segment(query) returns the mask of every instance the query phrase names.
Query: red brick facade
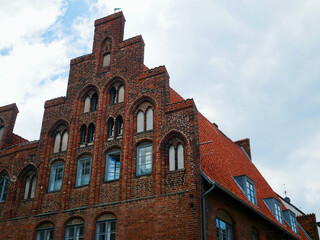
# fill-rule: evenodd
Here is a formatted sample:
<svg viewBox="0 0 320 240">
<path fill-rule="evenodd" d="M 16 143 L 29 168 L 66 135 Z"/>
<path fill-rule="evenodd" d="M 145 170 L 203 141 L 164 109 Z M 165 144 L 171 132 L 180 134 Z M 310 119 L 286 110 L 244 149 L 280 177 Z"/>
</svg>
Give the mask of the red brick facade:
<svg viewBox="0 0 320 240">
<path fill-rule="evenodd" d="M 113 216 L 116 222 L 116 239 L 203 239 L 201 207 L 203 193 L 210 187 L 201 174 L 200 168 L 214 182 L 216 176 L 210 172 L 215 163 L 209 164 L 206 160 L 219 144 L 203 149 L 200 145 L 213 140 L 202 132 L 217 131 L 220 137 L 226 137 L 213 124 L 206 122 L 198 112 L 193 100 L 181 98 L 169 85 L 169 76 L 164 66 L 148 69 L 144 64 L 144 43 L 141 36 L 123 40 L 125 18 L 120 12 L 96 21 L 92 53 L 71 60 L 67 92 L 66 96 L 46 101 L 40 137 L 39 141 L 30 142 L 12 133 L 18 110 L 15 104 L 0 107 L 0 124 L 4 129 L 0 144 L 0 177 L 6 176 L 8 180 L 8 190 L 5 200 L 0 203 L 0 239 L 36 239 L 37 232 L 43 225 L 53 229 L 53 239 L 65 239 L 67 223 L 76 219 L 84 224 L 83 239 L 95 239 L 99 220 L 106 216 Z M 226 194 L 219 187 L 206 196 L 206 239 L 216 239 L 217 233 L 215 220 L 217 209 L 224 209 L 232 218 L 234 239 L 249 239 L 249 229 L 255 229 L 259 234 L 259 239 L 305 239 L 305 234 L 295 235 L 286 224 L 278 226 L 274 218 L 245 204 L 237 194 Z M 120 170 L 119 179 L 107 181 L 108 169 L 106 155 L 116 150 L 121 153 Z M 151 170 L 145 174 L 136 174 L 142 169 L 140 151 L 143 146 L 152 146 Z M 85 158 L 90 159 L 89 184 L 78 184 L 79 178 L 85 171 L 79 160 Z M 170 171 L 169 158 L 182 159 L 177 150 L 179 145 L 183 147 L 183 167 Z M 54 167 L 60 164 L 63 168 L 61 187 L 54 191 L 50 190 L 52 182 L 59 183 L 58 172 L 53 172 Z M 138 114 L 143 114 L 142 131 L 138 131 Z M 249 140 L 240 143 L 250 156 Z M 151 109 L 153 126 L 149 130 L 150 118 L 147 112 Z M 110 63 L 103 66 L 104 58 L 110 55 Z M 31 190 L 34 175 L 36 178 L 35 192 Z M 174 146 L 174 155 L 170 155 L 169 146 Z M 120 90 L 124 87 L 124 98 L 122 102 Z M 233 143 L 236 152 L 241 148 Z M 64 136 L 67 142 L 64 146 Z M 123 119 L 122 126 L 119 119 Z"/>
</svg>

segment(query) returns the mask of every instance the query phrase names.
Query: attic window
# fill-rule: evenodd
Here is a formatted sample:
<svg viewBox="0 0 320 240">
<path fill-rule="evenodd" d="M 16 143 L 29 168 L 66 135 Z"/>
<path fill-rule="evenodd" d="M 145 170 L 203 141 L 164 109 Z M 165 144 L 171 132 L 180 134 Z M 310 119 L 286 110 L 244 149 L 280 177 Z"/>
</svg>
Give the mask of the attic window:
<svg viewBox="0 0 320 240">
<path fill-rule="evenodd" d="M 254 181 L 249 178 L 249 177 L 245 175 L 241 175 L 241 176 L 234 177 L 235 180 L 250 202 L 254 204 L 255 205 L 257 205 L 257 203 L 255 187 Z"/>
<path fill-rule="evenodd" d="M 110 53 L 108 53 L 104 55 L 103 58 L 103 67 L 109 66 L 110 64 Z"/>
<path fill-rule="evenodd" d="M 270 198 L 264 199 L 264 201 L 274 216 L 277 220 L 279 222 L 282 224 L 283 224 L 283 218 L 281 204 L 279 201 L 272 197 Z"/>
<path fill-rule="evenodd" d="M 294 233 L 298 234 L 298 230 L 297 225 L 296 216 L 291 210 L 287 209 L 288 210 L 283 211 L 283 214 L 286 221 L 288 223 Z"/>
</svg>

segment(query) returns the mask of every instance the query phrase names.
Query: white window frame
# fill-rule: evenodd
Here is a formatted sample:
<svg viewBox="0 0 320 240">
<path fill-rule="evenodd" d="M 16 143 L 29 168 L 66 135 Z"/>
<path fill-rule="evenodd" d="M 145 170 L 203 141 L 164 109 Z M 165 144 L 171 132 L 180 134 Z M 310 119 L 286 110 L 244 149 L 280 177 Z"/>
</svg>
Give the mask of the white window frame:
<svg viewBox="0 0 320 240">
<path fill-rule="evenodd" d="M 148 175 L 152 174 L 153 156 L 153 149 L 152 144 L 145 144 L 143 145 L 139 145 L 137 148 L 137 156 L 136 175 L 139 176 Z"/>
<path fill-rule="evenodd" d="M 117 151 L 108 152 L 106 155 L 106 160 L 105 177 L 105 181 L 111 181 L 118 180 L 120 176 L 120 172 L 121 156 L 121 151 L 119 150 L 115 150 Z M 111 160 L 111 159 L 115 159 L 112 156 L 114 155 L 119 156 L 119 161 L 115 160 L 113 164 Z M 112 176 L 113 174 L 113 178 Z"/>
<path fill-rule="evenodd" d="M 77 174 L 76 183 L 76 187 L 79 187 L 89 185 L 90 181 L 91 169 L 91 164 L 92 160 L 91 156 L 86 156 L 88 157 L 85 157 L 78 159 Z M 87 171 L 88 167 L 89 169 L 89 173 L 85 173 L 84 171 Z M 89 161 L 89 166 L 88 164 Z M 84 165 L 85 163 L 85 167 Z"/>
<path fill-rule="evenodd" d="M 282 218 L 282 210 L 281 205 L 277 202 L 274 203 L 275 216 L 277 220 L 281 223 L 283 223 Z"/>
<path fill-rule="evenodd" d="M 36 231 L 36 240 L 52 240 L 53 238 L 54 228 L 48 228 L 46 229 L 41 229 Z M 42 239 L 40 234 L 43 232 L 44 234 L 44 239 L 43 237 Z"/>
<path fill-rule="evenodd" d="M 57 164 L 53 164 L 51 167 L 50 175 L 49 186 L 48 192 L 55 192 L 60 191 L 62 185 L 64 169 L 64 163 L 55 163 Z M 59 174 L 59 179 L 57 179 L 57 173 Z M 60 180 L 60 176 L 61 174 L 61 178 Z M 60 172 L 57 172 L 58 170 Z M 61 170 L 62 168 L 62 172 Z"/>
<path fill-rule="evenodd" d="M 84 223 L 79 224 L 67 225 L 65 231 L 65 240 L 83 240 L 84 238 Z M 73 236 L 70 236 L 70 230 L 73 229 Z M 81 227 L 82 229 L 82 235 L 81 232 Z"/>
<path fill-rule="evenodd" d="M 256 197 L 255 188 L 255 184 L 249 180 L 248 179 L 247 177 L 246 181 L 245 186 L 246 184 L 245 189 L 246 187 L 246 193 L 248 200 L 252 203 L 256 205 L 257 204 Z"/>
<path fill-rule="evenodd" d="M 96 224 L 96 239 L 108 240 L 112 240 L 116 238 L 116 219 L 111 219 L 113 220 L 109 220 L 97 221 Z M 100 231 L 103 224 L 104 226 L 105 231 Z M 110 228 L 113 226 L 114 226 L 114 229 Z"/>
</svg>

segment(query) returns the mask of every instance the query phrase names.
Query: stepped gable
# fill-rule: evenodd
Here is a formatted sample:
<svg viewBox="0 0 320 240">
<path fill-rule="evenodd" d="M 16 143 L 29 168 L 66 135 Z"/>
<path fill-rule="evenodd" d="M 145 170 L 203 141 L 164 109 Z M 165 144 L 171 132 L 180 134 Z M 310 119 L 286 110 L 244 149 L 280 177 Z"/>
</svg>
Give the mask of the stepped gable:
<svg viewBox="0 0 320 240">
<path fill-rule="evenodd" d="M 23 138 L 23 137 L 20 136 L 14 133 L 13 133 L 11 137 L 12 139 L 11 138 L 11 142 L 13 145 L 17 145 L 23 143 L 28 142 L 28 140 Z"/>
<path fill-rule="evenodd" d="M 275 224 L 292 235 L 301 239 L 308 239 L 301 231 L 299 232 L 300 236 L 296 235 L 287 224 L 283 225 L 278 222 L 262 199 L 273 197 L 281 203 L 281 201 L 255 166 L 248 158 L 238 145 L 225 136 L 216 126 L 209 121 L 200 113 L 198 113 L 199 137 L 200 152 L 201 170 L 214 182 L 221 188 L 232 194 L 235 198 L 239 199 L 247 205 L 247 206 L 264 215 Z M 255 184 L 258 207 L 250 202 L 244 194 L 233 178 L 244 174 L 253 180 Z M 286 210 L 285 206 L 282 204 L 282 210 Z"/>
<path fill-rule="evenodd" d="M 183 98 L 174 90 L 170 87 L 170 104 L 176 103 L 179 102 L 184 101 L 184 98 Z"/>
</svg>

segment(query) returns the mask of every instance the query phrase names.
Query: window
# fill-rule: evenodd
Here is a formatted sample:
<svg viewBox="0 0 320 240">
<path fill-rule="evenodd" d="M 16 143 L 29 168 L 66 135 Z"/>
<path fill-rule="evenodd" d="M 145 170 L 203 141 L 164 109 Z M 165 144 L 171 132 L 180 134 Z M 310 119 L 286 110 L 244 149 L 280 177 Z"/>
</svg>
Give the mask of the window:
<svg viewBox="0 0 320 240">
<path fill-rule="evenodd" d="M 274 204 L 275 210 L 275 216 L 277 220 L 281 223 L 282 223 L 282 221 L 281 208 L 280 204 L 279 204 L 275 202 Z"/>
<path fill-rule="evenodd" d="M 109 92 L 110 96 L 110 105 L 115 104 L 116 104 L 116 91 L 115 87 L 112 87 Z"/>
<path fill-rule="evenodd" d="M 105 181 L 119 180 L 120 170 L 120 150 L 115 150 L 117 151 L 113 151 L 106 154 L 106 166 Z"/>
<path fill-rule="evenodd" d="M 241 176 L 234 177 L 235 180 L 250 202 L 256 205 L 257 205 L 256 193 L 255 189 L 255 185 L 253 181 L 249 177 L 245 175 L 241 175 Z"/>
<path fill-rule="evenodd" d="M 114 122 L 113 118 L 109 118 L 108 123 L 108 138 L 113 138 L 114 136 Z"/>
<path fill-rule="evenodd" d="M 254 184 L 251 182 L 250 181 L 246 181 L 246 187 L 248 200 L 254 204 L 256 204 L 256 198 Z"/>
<path fill-rule="evenodd" d="M 258 237 L 258 233 L 254 230 L 255 231 L 251 231 L 250 234 L 250 240 L 258 240 L 259 238 Z"/>
<path fill-rule="evenodd" d="M 146 128 L 147 132 L 148 130 L 152 130 L 153 128 L 153 112 L 152 108 L 149 108 L 146 113 Z"/>
<path fill-rule="evenodd" d="M 24 197 L 25 201 L 27 199 L 32 199 L 34 198 L 36 183 L 36 175 L 34 171 L 29 171 L 25 179 Z"/>
<path fill-rule="evenodd" d="M 87 126 L 83 125 L 80 130 L 80 136 L 81 134 L 80 139 L 80 145 L 84 145 L 86 142 L 86 127 Z"/>
<path fill-rule="evenodd" d="M 89 134 L 88 143 L 93 143 L 94 140 L 95 126 L 93 123 L 91 123 L 88 128 Z"/>
<path fill-rule="evenodd" d="M 91 111 L 96 111 L 97 110 L 98 98 L 97 94 L 95 92 L 92 96 L 92 98 Z"/>
<path fill-rule="evenodd" d="M 231 220 L 229 216 L 225 211 L 221 210 L 220 210 L 218 211 L 217 212 L 216 224 L 217 232 L 217 239 L 220 240 L 232 240 L 233 238 L 233 229 Z"/>
<path fill-rule="evenodd" d="M 65 240 L 83 240 L 84 238 L 84 221 L 81 219 L 74 219 L 70 221 L 66 224 Z"/>
<path fill-rule="evenodd" d="M 137 132 L 143 132 L 144 130 L 144 113 L 141 111 L 139 111 L 137 115 Z"/>
<path fill-rule="evenodd" d="M 291 228 L 296 234 L 297 232 L 296 218 L 292 215 L 290 215 L 290 222 Z"/>
<path fill-rule="evenodd" d="M 278 200 L 272 197 L 270 198 L 263 199 L 266 204 L 274 216 L 277 220 L 279 222 L 282 224 L 283 224 L 283 218 L 281 204 Z"/>
<path fill-rule="evenodd" d="M 151 174 L 152 170 L 152 144 L 145 144 L 147 145 L 142 145 L 138 146 L 137 151 L 137 175 L 144 175 Z"/>
<path fill-rule="evenodd" d="M 91 162 L 91 157 L 89 156 L 85 156 L 87 157 L 83 157 L 78 160 L 77 177 L 76 182 L 76 186 L 83 186 L 88 185 L 90 180 Z"/>
<path fill-rule="evenodd" d="M 120 86 L 118 92 L 118 103 L 120 103 L 124 101 L 124 86 Z"/>
<path fill-rule="evenodd" d="M 5 202 L 7 194 L 9 182 L 7 175 L 3 175 L 2 177 L 1 175 L 0 182 L 0 202 Z"/>
<path fill-rule="evenodd" d="M 59 127 L 54 136 L 54 146 L 53 153 L 55 153 L 62 152 L 67 150 L 68 138 L 68 131 L 67 131 L 65 126 L 63 125 Z"/>
<path fill-rule="evenodd" d="M 184 150 L 183 145 L 179 143 L 176 149 L 172 144 L 169 148 L 169 171 L 173 171 L 181 169 L 184 169 Z"/>
<path fill-rule="evenodd" d="M 64 163 L 59 162 L 61 163 L 56 163 L 51 166 L 50 180 L 49 185 L 49 192 L 51 192 L 60 191 L 62 183 L 63 176 L 64 164 Z"/>
<path fill-rule="evenodd" d="M 45 223 L 38 227 L 36 233 L 36 240 L 52 240 L 53 238 L 54 229 L 54 225 L 50 223 Z"/>
<path fill-rule="evenodd" d="M 88 95 L 85 99 L 84 104 L 84 111 L 83 112 L 85 113 L 90 111 L 90 105 L 91 101 L 89 96 Z"/>
<path fill-rule="evenodd" d="M 3 135 L 4 129 L 4 127 L 2 126 L 0 126 L 0 142 L 1 140 Z"/>
<path fill-rule="evenodd" d="M 110 214 L 107 214 L 102 216 L 97 220 L 96 225 L 96 239 L 103 240 L 115 240 L 116 238 L 116 220 L 114 216 Z"/>
<path fill-rule="evenodd" d="M 117 119 L 117 136 L 122 136 L 123 128 L 123 121 L 121 116 L 120 115 Z"/>
<path fill-rule="evenodd" d="M 103 58 L 103 67 L 109 66 L 110 64 L 110 53 L 108 53 L 104 55 Z"/>
</svg>

